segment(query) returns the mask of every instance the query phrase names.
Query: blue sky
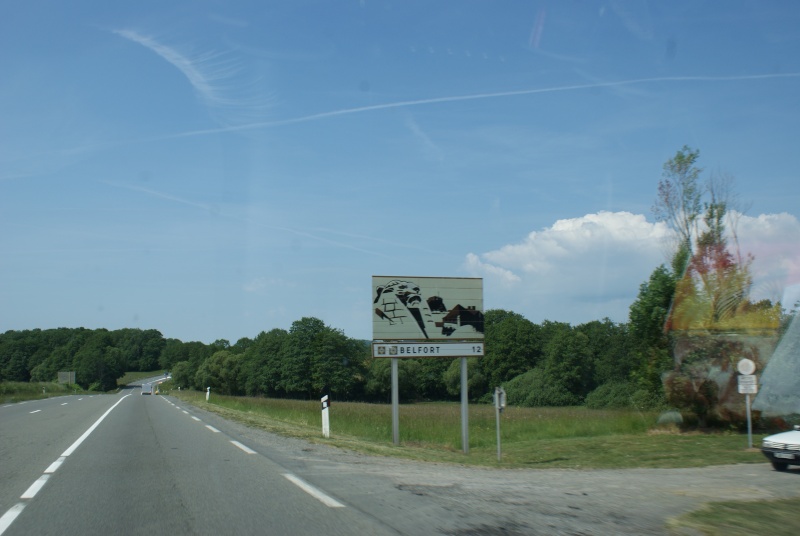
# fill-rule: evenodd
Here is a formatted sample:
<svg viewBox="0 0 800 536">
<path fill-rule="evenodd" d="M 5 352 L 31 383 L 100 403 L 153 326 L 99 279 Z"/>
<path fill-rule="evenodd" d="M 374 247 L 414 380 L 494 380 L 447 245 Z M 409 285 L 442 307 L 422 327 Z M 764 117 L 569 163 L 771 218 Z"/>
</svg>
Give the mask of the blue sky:
<svg viewBox="0 0 800 536">
<path fill-rule="evenodd" d="M 60 327 L 153 328 L 181 340 L 238 340 L 312 315 L 356 338 L 371 339 L 371 275 L 484 277 L 484 307 L 515 310 L 536 323 L 546 319 L 576 324 L 606 317 L 622 323 L 641 283 L 667 258 L 669 235 L 650 213 L 663 163 L 685 144 L 700 150 L 703 170 L 733 176 L 744 212 L 738 228 L 742 248 L 756 254 L 754 294 L 791 304 L 800 298 L 800 137 L 800 4 L 793 2 L 612 1 L 588 2 L 269 1 L 66 2 L 34 0 L 0 7 L 0 330 Z"/>
</svg>

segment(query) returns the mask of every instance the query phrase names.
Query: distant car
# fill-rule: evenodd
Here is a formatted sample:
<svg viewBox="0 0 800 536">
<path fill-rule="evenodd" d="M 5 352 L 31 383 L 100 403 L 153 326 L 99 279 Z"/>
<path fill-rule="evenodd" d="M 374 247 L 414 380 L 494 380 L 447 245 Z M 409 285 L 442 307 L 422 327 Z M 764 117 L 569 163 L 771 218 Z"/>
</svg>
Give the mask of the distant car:
<svg viewBox="0 0 800 536">
<path fill-rule="evenodd" d="M 778 471 L 786 471 L 789 465 L 796 465 L 800 466 L 800 425 L 795 425 L 794 430 L 771 435 L 763 439 L 761 448 L 762 452 L 770 461 L 774 469 Z"/>
</svg>

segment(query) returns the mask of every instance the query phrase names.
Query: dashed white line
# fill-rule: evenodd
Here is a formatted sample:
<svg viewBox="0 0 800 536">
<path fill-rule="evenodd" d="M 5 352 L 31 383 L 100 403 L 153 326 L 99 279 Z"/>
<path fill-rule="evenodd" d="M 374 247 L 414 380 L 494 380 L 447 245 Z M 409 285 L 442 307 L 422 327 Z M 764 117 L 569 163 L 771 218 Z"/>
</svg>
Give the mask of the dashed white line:
<svg viewBox="0 0 800 536">
<path fill-rule="evenodd" d="M 21 513 L 25 506 L 25 503 L 18 503 L 10 508 L 0 519 L 0 535 L 2 535 L 5 531 L 13 522 L 20 513 Z"/>
<path fill-rule="evenodd" d="M 37 413 L 43 411 L 41 410 L 33 410 L 35 411 L 31 411 L 30 414 L 32 414 Z"/>
<path fill-rule="evenodd" d="M 345 505 L 337 501 L 318 489 L 292 474 L 284 474 L 283 476 L 301 489 L 327 506 L 333 508 L 343 508 Z"/>
<path fill-rule="evenodd" d="M 201 419 L 195 416 L 191 416 L 192 419 L 199 422 L 201 421 Z"/>
<path fill-rule="evenodd" d="M 31 485 L 20 497 L 22 499 L 31 499 L 39 492 L 50 477 L 50 474 L 44 474 Z"/>
<path fill-rule="evenodd" d="M 256 451 L 253 450 L 239 442 L 234 440 L 229 441 L 237 447 L 248 454 L 256 454 Z"/>
<path fill-rule="evenodd" d="M 66 403 L 62 403 L 61 406 L 64 406 L 69 404 L 65 402 Z"/>
<path fill-rule="evenodd" d="M 189 413 L 188 411 L 184 410 L 182 410 L 183 413 L 188 415 Z"/>
<path fill-rule="evenodd" d="M 210 425 L 206 425 L 206 429 L 207 428 L 211 431 L 215 433 L 220 433 L 220 430 L 217 429 Z"/>
<path fill-rule="evenodd" d="M 61 456 L 63 457 L 60 457 L 47 468 L 44 472 L 46 474 L 51 474 L 55 472 L 61 465 L 66 459 L 66 457 Z"/>
</svg>

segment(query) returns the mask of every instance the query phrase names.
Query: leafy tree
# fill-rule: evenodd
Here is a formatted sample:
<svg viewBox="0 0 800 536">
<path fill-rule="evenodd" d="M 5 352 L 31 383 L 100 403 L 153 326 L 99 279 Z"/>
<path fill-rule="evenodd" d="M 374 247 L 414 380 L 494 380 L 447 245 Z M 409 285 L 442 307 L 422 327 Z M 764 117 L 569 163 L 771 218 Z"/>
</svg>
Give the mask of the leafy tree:
<svg viewBox="0 0 800 536">
<path fill-rule="evenodd" d="M 311 365 L 311 389 L 314 396 L 320 396 L 326 394 L 334 395 L 340 399 L 348 399 L 356 393 L 357 380 L 363 376 L 364 361 L 369 348 L 359 341 L 347 338 L 342 331 L 327 326 L 316 334 L 314 341 L 314 352 Z"/>
<path fill-rule="evenodd" d="M 227 350 L 221 350 L 216 352 L 202 363 L 195 374 L 195 385 L 210 387 L 215 391 L 227 395 L 236 395 L 243 394 L 244 390 L 239 388 L 239 379 L 242 357 Z"/>
<path fill-rule="evenodd" d="M 445 381 L 445 374 L 451 364 L 449 359 L 431 358 L 418 360 L 420 365 L 417 377 L 415 383 L 417 394 L 421 397 L 428 400 L 445 400 L 451 397 Z"/>
<path fill-rule="evenodd" d="M 486 378 L 482 372 L 480 365 L 481 358 L 469 358 L 467 361 L 467 384 L 468 396 L 470 400 L 478 400 L 485 396 L 490 389 Z M 461 392 L 461 358 L 451 359 L 447 369 L 444 375 L 444 381 L 446 385 L 448 393 L 453 396 L 460 396 Z"/>
<path fill-rule="evenodd" d="M 387 402 L 391 401 L 391 359 L 378 358 L 367 361 L 367 370 L 365 390 L 367 396 L 374 400 Z M 421 367 L 418 359 L 398 359 L 398 397 L 401 401 L 414 399 L 418 398 L 415 382 Z"/>
<path fill-rule="evenodd" d="M 193 376 L 191 366 L 188 361 L 181 361 L 174 364 L 171 368 L 171 374 L 173 382 L 178 386 L 182 388 L 193 386 Z"/>
<path fill-rule="evenodd" d="M 702 170 L 696 166 L 699 155 L 699 150 L 693 150 L 685 145 L 676 155 L 664 164 L 662 178 L 659 182 L 657 198 L 652 210 L 657 220 L 665 222 L 672 229 L 676 232 L 679 239 L 679 251 L 685 247 L 691 252 L 698 221 L 701 214 L 702 206 L 701 202 L 703 189 L 699 182 L 699 175 Z"/>
<path fill-rule="evenodd" d="M 591 389 L 592 365 L 592 355 L 589 343 L 589 338 L 582 332 L 575 330 L 563 330 L 550 340 L 545 349 L 545 357 L 543 371 L 548 380 L 554 385 L 558 385 L 568 392 L 572 393 L 578 400 L 582 400 Z"/>
<path fill-rule="evenodd" d="M 280 377 L 280 389 L 288 396 L 311 398 L 312 394 L 311 370 L 315 349 L 315 340 L 318 334 L 326 328 L 321 320 L 311 317 L 304 317 L 292 323 L 287 340 L 281 347 L 279 355 Z"/>
<path fill-rule="evenodd" d="M 676 285 L 674 275 L 662 265 L 653 271 L 647 282 L 641 284 L 637 297 L 630 307 L 629 312 L 629 331 L 632 345 L 638 350 L 642 351 L 652 347 L 661 348 L 667 348 L 668 342 L 665 332 L 675 290 Z"/>
<path fill-rule="evenodd" d="M 593 387 L 612 381 L 623 381 L 629 378 L 636 365 L 634 354 L 630 349 L 629 336 L 627 325 L 613 323 L 610 319 L 606 318 L 601 321 L 594 321 L 579 325 L 575 329 L 588 337 L 589 349 L 592 355 L 592 365 L 593 375 L 591 383 Z"/>
<path fill-rule="evenodd" d="M 487 311 L 484 318 L 486 355 L 481 360 L 482 375 L 490 386 L 499 386 L 514 377 L 536 366 L 542 358 L 542 330 L 519 314 L 509 311 L 497 309 Z M 452 391 L 448 386 L 448 392 Z"/>
<path fill-rule="evenodd" d="M 277 396 L 280 392 L 280 377 L 281 369 L 279 361 L 281 348 L 288 336 L 288 332 L 277 328 L 267 332 L 261 332 L 245 352 L 242 368 L 245 392 L 251 396 L 259 395 L 268 396 Z"/>
<path fill-rule="evenodd" d="M 74 365 L 76 373 L 76 382 L 85 389 L 94 386 L 103 391 L 107 391 L 115 388 L 117 379 L 123 376 L 124 372 L 122 351 L 113 346 L 113 339 L 107 330 L 101 329 L 95 331 L 75 355 L 74 360 Z"/>
<path fill-rule="evenodd" d="M 253 344 L 254 340 L 244 337 L 238 340 L 230 349 L 235 353 L 240 354 L 244 354 L 249 347 Z"/>
</svg>

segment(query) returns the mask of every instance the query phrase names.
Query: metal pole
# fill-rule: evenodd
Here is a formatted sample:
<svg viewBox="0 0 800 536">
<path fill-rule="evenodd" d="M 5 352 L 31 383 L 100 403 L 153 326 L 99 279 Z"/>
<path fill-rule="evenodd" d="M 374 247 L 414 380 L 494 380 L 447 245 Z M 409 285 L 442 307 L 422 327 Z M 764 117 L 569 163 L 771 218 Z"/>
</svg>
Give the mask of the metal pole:
<svg viewBox="0 0 800 536">
<path fill-rule="evenodd" d="M 746 393 L 746 411 L 748 427 L 748 448 L 752 449 L 753 444 L 752 441 L 752 425 L 751 416 L 750 395 Z"/>
<path fill-rule="evenodd" d="M 498 462 L 501 461 L 501 446 L 500 423 L 500 407 L 499 401 L 495 401 L 496 419 L 496 423 L 497 445 L 497 456 Z M 495 397 L 500 397 L 499 393 L 496 392 Z"/>
<path fill-rule="evenodd" d="M 398 358 L 391 358 L 391 387 L 392 409 L 392 426 L 393 444 L 398 446 L 400 442 L 399 433 L 399 387 Z"/>
<path fill-rule="evenodd" d="M 467 358 L 462 356 L 461 361 L 461 405 L 462 437 L 462 449 L 465 454 L 469 454 L 469 442 L 468 419 L 468 393 L 467 370 Z"/>
</svg>

